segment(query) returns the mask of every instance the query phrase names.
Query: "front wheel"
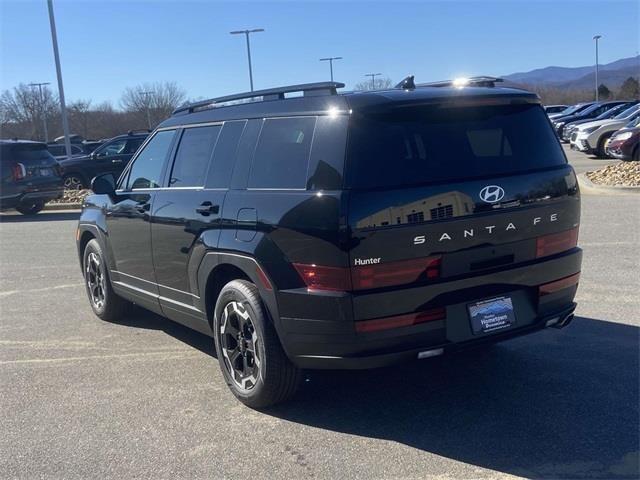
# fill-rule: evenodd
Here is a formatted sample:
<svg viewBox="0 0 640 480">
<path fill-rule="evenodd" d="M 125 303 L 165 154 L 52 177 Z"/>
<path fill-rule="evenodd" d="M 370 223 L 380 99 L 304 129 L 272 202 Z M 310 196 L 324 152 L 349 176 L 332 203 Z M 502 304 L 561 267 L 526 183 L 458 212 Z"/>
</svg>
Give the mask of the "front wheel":
<svg viewBox="0 0 640 480">
<path fill-rule="evenodd" d="M 40 212 L 44 207 L 44 202 L 40 200 L 36 200 L 28 202 L 22 203 L 15 208 L 20 213 L 24 215 L 34 215 Z"/>
<path fill-rule="evenodd" d="M 78 174 L 66 174 L 63 179 L 64 188 L 67 190 L 79 190 L 85 188 L 85 183 L 83 178 Z"/>
<path fill-rule="evenodd" d="M 228 283 L 222 290 L 216 303 L 213 326 L 215 342 L 220 367 L 225 380 L 234 395 L 243 403 L 252 408 L 264 408 L 284 401 L 293 395 L 297 389 L 301 378 L 300 370 L 291 363 L 283 350 L 275 330 L 267 317 L 257 289 L 252 283 L 244 280 L 235 280 Z"/>
<path fill-rule="evenodd" d="M 92 239 L 86 245 L 83 256 L 83 268 L 85 279 L 85 284 L 87 292 L 93 312 L 100 318 L 107 321 L 117 321 L 123 316 L 130 305 L 130 303 L 120 297 L 114 292 L 110 282 L 108 269 L 100 245 L 96 239 Z"/>
<path fill-rule="evenodd" d="M 603 134 L 598 143 L 596 151 L 596 156 L 600 158 L 608 158 L 605 147 L 607 142 L 611 136 L 613 132 L 611 134 Z"/>
</svg>

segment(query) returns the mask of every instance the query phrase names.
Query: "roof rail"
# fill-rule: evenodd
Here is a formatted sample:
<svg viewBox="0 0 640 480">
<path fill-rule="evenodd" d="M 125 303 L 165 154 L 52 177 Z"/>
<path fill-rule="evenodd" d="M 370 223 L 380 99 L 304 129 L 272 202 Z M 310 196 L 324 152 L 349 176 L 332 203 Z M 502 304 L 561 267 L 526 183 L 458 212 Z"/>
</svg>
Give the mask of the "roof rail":
<svg viewBox="0 0 640 480">
<path fill-rule="evenodd" d="M 131 129 L 133 130 L 128 130 L 127 135 L 132 135 L 140 133 L 149 133 L 152 131 L 148 129 Z"/>
<path fill-rule="evenodd" d="M 318 82 L 316 83 L 311 83 L 294 85 L 254 91 L 219 97 L 197 102 L 180 107 L 173 111 L 173 115 L 180 113 L 191 113 L 197 110 L 212 108 L 219 104 L 236 101 L 254 99 L 262 96 L 262 101 L 279 100 L 284 99 L 286 93 L 302 92 L 304 96 L 331 95 L 337 94 L 337 89 L 345 87 L 345 84 L 338 82 Z"/>
<path fill-rule="evenodd" d="M 495 87 L 495 83 L 505 81 L 501 78 L 488 76 L 474 76 L 476 77 L 463 78 L 418 84 L 417 87 L 445 87 L 456 86 L 461 87 L 465 86 L 488 87 Z"/>
</svg>

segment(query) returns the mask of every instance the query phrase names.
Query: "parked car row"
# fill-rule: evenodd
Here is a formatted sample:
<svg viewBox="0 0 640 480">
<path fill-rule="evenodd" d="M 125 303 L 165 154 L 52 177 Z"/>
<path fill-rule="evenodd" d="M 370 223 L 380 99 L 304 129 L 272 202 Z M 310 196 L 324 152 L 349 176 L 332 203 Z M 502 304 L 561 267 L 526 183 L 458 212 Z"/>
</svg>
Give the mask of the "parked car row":
<svg viewBox="0 0 640 480">
<path fill-rule="evenodd" d="M 62 197 L 65 189 L 73 189 L 88 188 L 93 177 L 106 173 L 112 173 L 116 178 L 121 174 L 136 151 L 148 136 L 149 132 L 145 131 L 132 131 L 105 141 L 84 141 L 72 143 L 72 158 L 67 158 L 65 144 L 56 143 L 52 144 L 25 140 L 0 140 L 0 210 L 15 209 L 24 214 L 34 214 L 43 209 L 46 202 Z"/>
<path fill-rule="evenodd" d="M 624 160 L 637 160 L 640 154 L 638 143 L 638 122 L 640 118 L 640 104 L 638 100 L 628 101 L 588 102 L 571 106 L 558 113 L 547 113 L 557 135 L 562 142 L 570 144 L 572 149 L 602 157 L 612 157 Z"/>
</svg>

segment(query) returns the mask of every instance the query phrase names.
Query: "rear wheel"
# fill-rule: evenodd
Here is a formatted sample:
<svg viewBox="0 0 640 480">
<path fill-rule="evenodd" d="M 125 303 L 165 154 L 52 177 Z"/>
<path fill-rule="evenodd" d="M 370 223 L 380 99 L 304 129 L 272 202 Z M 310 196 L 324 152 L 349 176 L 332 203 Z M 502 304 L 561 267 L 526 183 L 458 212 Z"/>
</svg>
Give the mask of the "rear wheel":
<svg viewBox="0 0 640 480">
<path fill-rule="evenodd" d="M 31 201 L 22 203 L 16 207 L 17 211 L 24 215 L 34 215 L 41 211 L 44 207 L 44 201 L 38 200 Z"/>
<path fill-rule="evenodd" d="M 77 190 L 85 188 L 85 183 L 83 178 L 78 174 L 72 173 L 74 174 L 68 174 L 64 176 L 63 181 L 65 189 L 70 190 Z"/>
<path fill-rule="evenodd" d="M 83 256 L 83 268 L 85 279 L 85 285 L 92 309 L 99 318 L 109 321 L 117 321 L 122 317 L 130 305 L 130 303 L 117 295 L 113 290 L 110 281 L 108 271 L 102 250 L 97 240 L 92 238 L 86 245 Z"/>
<path fill-rule="evenodd" d="M 214 335 L 220 368 L 227 384 L 235 396 L 243 403 L 253 408 L 263 408 L 283 401 L 295 394 L 301 378 L 300 370 L 291 363 L 284 352 L 274 328 L 267 317 L 256 286 L 246 280 L 233 280 L 223 288 L 216 303 L 214 321 Z"/>
</svg>

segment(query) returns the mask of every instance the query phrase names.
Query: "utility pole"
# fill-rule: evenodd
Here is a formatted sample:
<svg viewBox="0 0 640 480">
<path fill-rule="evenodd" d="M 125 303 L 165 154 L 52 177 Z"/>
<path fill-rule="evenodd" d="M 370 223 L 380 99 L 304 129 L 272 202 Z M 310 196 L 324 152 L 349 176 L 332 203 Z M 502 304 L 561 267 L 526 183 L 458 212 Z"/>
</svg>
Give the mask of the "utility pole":
<svg viewBox="0 0 640 480">
<path fill-rule="evenodd" d="M 344 57 L 328 57 L 326 58 L 322 58 L 318 60 L 323 61 L 329 61 L 330 69 L 330 77 L 332 83 L 334 81 L 333 70 L 333 61 L 336 60 L 340 60 Z"/>
<path fill-rule="evenodd" d="M 59 93 L 63 130 L 65 138 L 65 148 L 68 159 L 72 156 L 70 139 L 69 126 L 67 116 L 63 84 L 59 54 L 53 7 L 52 0 L 47 0 L 51 31 L 53 48 L 56 67 L 57 78 Z"/>
<path fill-rule="evenodd" d="M 43 82 L 41 83 L 30 83 L 29 86 L 34 87 L 38 87 L 39 91 L 39 96 L 40 110 L 42 118 L 44 131 L 44 135 L 45 143 L 48 143 L 48 131 L 47 126 L 46 113 L 44 110 L 44 100 L 42 87 L 50 84 L 50 82 Z"/>
<path fill-rule="evenodd" d="M 381 75 L 381 73 L 367 73 L 369 74 L 365 74 L 365 76 L 371 77 L 371 84 L 372 90 L 375 90 L 375 77 Z"/>
<path fill-rule="evenodd" d="M 244 34 L 246 38 L 246 42 L 248 62 L 249 72 L 250 88 L 253 93 L 254 89 L 253 84 L 252 67 L 249 35 L 252 33 L 264 32 L 264 29 L 260 29 L 242 30 L 236 31 L 232 31 L 229 33 L 233 35 L 240 34 Z"/>
<path fill-rule="evenodd" d="M 145 101 L 146 113 L 148 125 L 148 129 L 150 130 L 152 129 L 151 125 L 150 112 L 149 99 L 149 95 L 153 94 L 155 92 L 151 91 L 144 91 L 139 93 L 142 93 L 140 94 L 145 96 Z"/>
<path fill-rule="evenodd" d="M 598 40 L 603 37 L 601 36 L 603 35 L 596 35 L 592 38 L 595 42 L 595 100 L 597 101 L 599 100 L 599 96 L 598 87 L 599 87 L 598 80 L 599 69 L 598 48 Z"/>
</svg>

